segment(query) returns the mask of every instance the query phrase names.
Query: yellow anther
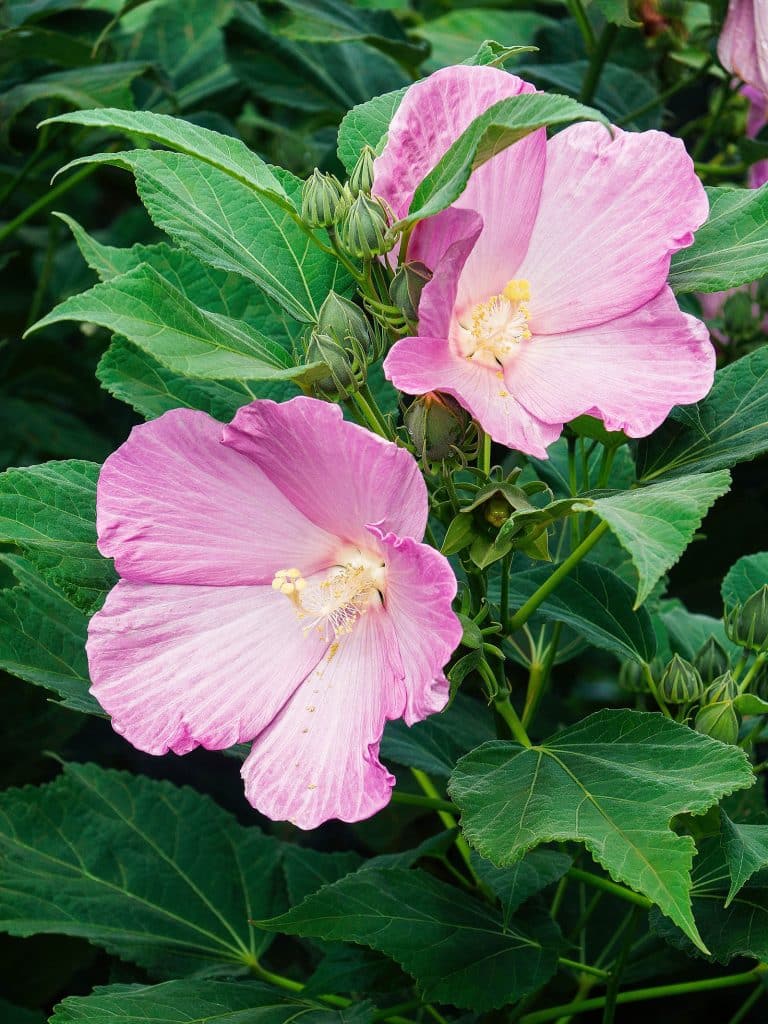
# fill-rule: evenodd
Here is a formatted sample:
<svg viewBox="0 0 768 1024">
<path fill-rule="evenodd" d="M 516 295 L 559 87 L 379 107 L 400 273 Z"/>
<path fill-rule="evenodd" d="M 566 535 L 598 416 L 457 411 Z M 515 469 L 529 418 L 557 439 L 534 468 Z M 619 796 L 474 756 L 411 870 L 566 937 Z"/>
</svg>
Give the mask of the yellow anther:
<svg viewBox="0 0 768 1024">
<path fill-rule="evenodd" d="M 505 286 L 502 294 L 511 302 L 526 302 L 530 300 L 531 295 L 529 281 L 525 279 L 511 279 Z"/>
<path fill-rule="evenodd" d="M 501 293 L 492 296 L 485 302 L 477 303 L 471 310 L 465 322 L 459 324 L 469 337 L 462 340 L 460 351 L 463 356 L 496 371 L 501 378 L 499 368 L 505 366 L 505 360 L 512 358 L 521 342 L 530 340 L 532 336 L 528 324 L 530 314 L 527 302 L 530 298 L 531 291 L 529 282 L 523 278 L 508 281 Z"/>
</svg>

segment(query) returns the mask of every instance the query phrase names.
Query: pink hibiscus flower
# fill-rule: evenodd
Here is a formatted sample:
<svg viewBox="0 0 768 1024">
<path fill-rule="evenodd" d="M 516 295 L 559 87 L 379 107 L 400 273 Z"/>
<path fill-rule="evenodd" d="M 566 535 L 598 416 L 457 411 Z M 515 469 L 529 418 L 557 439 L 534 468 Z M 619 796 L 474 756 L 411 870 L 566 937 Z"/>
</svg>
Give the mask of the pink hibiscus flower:
<svg viewBox="0 0 768 1024">
<path fill-rule="evenodd" d="M 672 253 L 690 244 L 695 230 L 708 216 L 707 198 L 682 143 L 660 132 L 628 133 L 589 122 L 567 128 L 549 141 L 542 129 L 497 155 L 473 173 L 467 189 L 452 208 L 416 226 L 408 257 L 424 261 L 435 273 L 423 292 L 419 309 L 419 336 L 399 340 L 387 357 L 384 371 L 397 388 L 414 395 L 439 390 L 455 396 L 495 440 L 541 458 L 568 421 L 584 413 L 603 419 L 608 429 L 643 437 L 662 423 L 674 405 L 699 401 L 712 385 L 715 357 L 705 324 L 681 312 L 666 282 Z M 416 186 L 471 121 L 498 100 L 534 89 L 530 84 L 498 69 L 462 66 L 443 69 L 410 88 L 393 119 L 385 149 L 375 164 L 375 190 L 400 218 L 406 214 Z"/>
<path fill-rule="evenodd" d="M 356 822 L 387 804 L 394 779 L 377 759 L 384 722 L 402 716 L 409 725 L 445 707 L 449 690 L 442 669 L 459 642 L 462 630 L 451 606 L 457 584 L 446 558 L 420 542 L 427 519 L 427 491 L 410 453 L 342 419 L 339 407 L 303 397 L 281 404 L 261 400 L 239 410 L 226 427 L 201 412 L 177 409 L 134 429 L 128 440 L 105 462 L 98 484 L 97 519 L 100 552 L 113 559 L 121 579 L 90 623 L 87 649 L 95 697 L 112 717 L 113 727 L 135 746 L 151 754 L 186 753 L 198 745 L 215 750 L 254 740 L 242 771 L 248 801 L 265 814 L 309 829 L 332 817 Z"/>
<path fill-rule="evenodd" d="M 727 17 L 718 42 L 718 55 L 723 66 L 764 95 L 768 97 L 768 3 L 764 0 L 730 0 Z"/>
</svg>

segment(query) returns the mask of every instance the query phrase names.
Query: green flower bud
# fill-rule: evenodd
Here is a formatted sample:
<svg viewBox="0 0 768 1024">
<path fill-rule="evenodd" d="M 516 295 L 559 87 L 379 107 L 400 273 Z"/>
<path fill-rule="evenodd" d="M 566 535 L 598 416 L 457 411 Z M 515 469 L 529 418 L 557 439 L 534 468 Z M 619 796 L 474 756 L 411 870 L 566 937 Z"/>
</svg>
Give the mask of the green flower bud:
<svg viewBox="0 0 768 1024">
<path fill-rule="evenodd" d="M 344 251 L 356 258 L 369 260 L 392 249 L 397 239 L 388 235 L 389 222 L 387 212 L 380 201 L 361 192 L 344 212 L 339 228 L 338 239 Z"/>
<path fill-rule="evenodd" d="M 323 174 L 316 168 L 312 174 L 304 183 L 302 189 L 302 195 L 301 216 L 303 221 L 311 227 L 327 227 L 335 223 L 342 198 L 342 186 L 336 177 L 330 174 Z"/>
<path fill-rule="evenodd" d="M 407 319 L 414 321 L 418 318 L 418 306 L 423 289 L 432 277 L 432 272 L 421 262 L 405 263 L 398 269 L 393 278 L 389 288 L 389 295 L 394 305 L 401 309 Z"/>
<path fill-rule="evenodd" d="M 729 659 L 727 653 L 715 637 L 711 636 L 696 654 L 693 663 L 694 667 L 698 670 L 704 684 L 708 685 L 716 678 L 727 672 L 729 668 Z"/>
<path fill-rule="evenodd" d="M 725 743 L 733 744 L 738 740 L 739 722 L 731 701 L 724 701 L 719 703 L 709 705 L 700 709 L 696 716 L 695 723 L 696 731 Z"/>
<path fill-rule="evenodd" d="M 430 392 L 416 399 L 405 412 L 404 421 L 419 456 L 430 461 L 442 461 L 450 457 L 454 449 L 460 446 L 470 422 L 468 414 L 451 396 Z"/>
<path fill-rule="evenodd" d="M 373 342 L 371 326 L 364 312 L 352 301 L 332 291 L 327 296 L 319 310 L 317 326 L 319 333 L 328 335 L 345 348 L 356 342 L 366 355 L 371 351 Z"/>
<path fill-rule="evenodd" d="M 766 584 L 748 598 L 743 605 L 737 605 L 727 612 L 725 618 L 726 633 L 731 640 L 741 646 L 757 651 L 761 650 L 768 645 L 768 584 Z"/>
<path fill-rule="evenodd" d="M 659 684 L 659 693 L 665 702 L 681 705 L 692 703 L 700 698 L 702 691 L 702 681 L 698 671 L 691 663 L 675 654 L 666 667 Z"/>
<path fill-rule="evenodd" d="M 306 352 L 307 359 L 309 363 L 319 362 L 324 363 L 327 369 L 327 375 L 319 377 L 312 382 L 313 391 L 317 397 L 334 400 L 347 397 L 355 392 L 364 381 L 366 373 L 366 364 L 357 360 L 353 352 L 340 346 L 337 341 L 328 335 L 313 331 Z"/>
<path fill-rule="evenodd" d="M 729 671 L 716 678 L 705 690 L 701 699 L 702 706 L 733 700 L 738 695 L 738 687 Z"/>
<path fill-rule="evenodd" d="M 632 661 L 627 661 L 622 663 L 619 674 L 618 680 L 620 688 L 628 693 L 635 694 L 640 694 L 648 692 L 649 687 L 643 666 L 636 662 Z"/>
<path fill-rule="evenodd" d="M 370 194 L 373 183 L 374 162 L 375 152 L 371 147 L 366 145 L 361 152 L 350 176 L 348 184 L 352 196 L 356 197 L 361 193 Z"/>
</svg>

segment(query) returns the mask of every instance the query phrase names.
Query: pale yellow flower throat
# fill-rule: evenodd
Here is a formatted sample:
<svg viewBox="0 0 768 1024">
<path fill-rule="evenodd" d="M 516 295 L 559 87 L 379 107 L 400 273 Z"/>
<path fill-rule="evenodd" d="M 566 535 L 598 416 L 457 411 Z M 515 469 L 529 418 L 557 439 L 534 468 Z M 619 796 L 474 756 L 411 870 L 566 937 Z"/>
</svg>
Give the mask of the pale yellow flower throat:
<svg viewBox="0 0 768 1024">
<path fill-rule="evenodd" d="M 494 368 L 504 365 L 504 361 L 512 355 L 521 342 L 532 337 L 529 327 L 529 312 L 530 286 L 528 281 L 523 279 L 509 280 L 501 293 L 493 296 L 489 300 L 477 304 L 472 308 L 467 322 L 458 321 L 466 336 L 461 339 L 461 354 L 467 359 Z"/>
<path fill-rule="evenodd" d="M 379 556 L 356 549 L 349 549 L 341 554 L 344 559 L 330 569 L 324 577 L 307 580 L 297 567 L 277 570 L 271 586 L 290 600 L 300 620 L 306 620 L 303 629 L 305 634 L 316 628 L 324 640 L 330 642 L 350 633 L 358 620 L 371 606 L 382 602 L 386 583 L 386 566 Z"/>
</svg>

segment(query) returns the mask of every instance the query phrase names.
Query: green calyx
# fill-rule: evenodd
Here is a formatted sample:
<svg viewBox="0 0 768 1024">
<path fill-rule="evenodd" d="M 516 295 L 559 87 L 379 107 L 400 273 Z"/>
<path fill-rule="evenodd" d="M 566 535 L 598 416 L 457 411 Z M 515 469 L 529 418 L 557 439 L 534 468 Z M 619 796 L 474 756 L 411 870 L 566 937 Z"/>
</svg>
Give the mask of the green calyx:
<svg viewBox="0 0 768 1024">
<path fill-rule="evenodd" d="M 725 620 L 726 633 L 733 642 L 743 647 L 756 651 L 764 650 L 768 645 L 768 583 L 752 594 L 742 605 L 737 605 L 726 611 Z"/>
<path fill-rule="evenodd" d="M 343 204 L 343 193 L 342 186 L 336 177 L 331 174 L 324 174 L 316 168 L 312 174 L 304 183 L 302 190 L 301 217 L 304 222 L 311 227 L 327 227 L 334 224 L 340 212 L 340 208 Z"/>
</svg>

